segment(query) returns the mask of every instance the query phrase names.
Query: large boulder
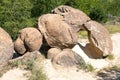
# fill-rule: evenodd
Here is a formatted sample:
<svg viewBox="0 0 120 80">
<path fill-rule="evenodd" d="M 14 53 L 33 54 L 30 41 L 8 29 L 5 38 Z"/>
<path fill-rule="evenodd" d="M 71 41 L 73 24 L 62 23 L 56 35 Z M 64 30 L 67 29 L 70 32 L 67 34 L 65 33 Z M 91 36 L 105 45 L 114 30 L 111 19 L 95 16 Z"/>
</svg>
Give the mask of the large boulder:
<svg viewBox="0 0 120 80">
<path fill-rule="evenodd" d="M 62 15 L 64 17 L 64 21 L 68 23 L 74 30 L 76 32 L 83 28 L 83 24 L 90 20 L 90 18 L 83 12 L 82 11 L 68 6 L 63 5 L 61 6 L 60 6 L 56 8 L 51 11 L 52 13 Z"/>
<path fill-rule="evenodd" d="M 99 23 L 95 21 L 88 21 L 90 22 L 86 22 L 84 26 L 85 28 L 88 32 L 88 38 L 90 42 L 91 47 L 92 45 L 92 50 L 96 52 L 98 53 L 95 53 L 102 56 L 106 56 L 112 52 L 112 41 L 110 37 L 109 33 L 106 28 Z"/>
<path fill-rule="evenodd" d="M 70 49 L 65 49 L 62 51 L 54 57 L 53 57 L 52 61 L 53 65 L 56 69 L 63 67 L 63 68 L 76 67 L 78 65 L 84 65 L 85 63 L 81 56 L 77 54 L 73 51 Z"/>
<path fill-rule="evenodd" d="M 35 28 L 25 28 L 19 31 L 18 39 L 14 42 L 15 47 L 15 51 L 20 54 L 24 54 L 25 52 L 30 51 L 31 52 L 32 51 L 39 50 L 42 44 L 42 36 L 40 32 L 38 32 L 40 31 Z"/>
<path fill-rule="evenodd" d="M 8 33 L 0 27 L 0 68 L 6 64 L 10 59 L 12 59 L 14 51 L 14 48 L 12 40 Z"/>
<path fill-rule="evenodd" d="M 46 15 L 41 15 L 43 16 L 39 17 L 38 22 L 38 27 L 42 34 L 44 35 L 45 39 L 49 46 L 53 47 L 57 47 L 62 49 L 66 48 L 70 48 L 74 46 L 77 42 L 77 38 L 78 40 L 76 32 L 70 27 L 69 26 L 66 22 L 65 23 L 63 17 L 57 14 L 44 14 Z"/>
</svg>

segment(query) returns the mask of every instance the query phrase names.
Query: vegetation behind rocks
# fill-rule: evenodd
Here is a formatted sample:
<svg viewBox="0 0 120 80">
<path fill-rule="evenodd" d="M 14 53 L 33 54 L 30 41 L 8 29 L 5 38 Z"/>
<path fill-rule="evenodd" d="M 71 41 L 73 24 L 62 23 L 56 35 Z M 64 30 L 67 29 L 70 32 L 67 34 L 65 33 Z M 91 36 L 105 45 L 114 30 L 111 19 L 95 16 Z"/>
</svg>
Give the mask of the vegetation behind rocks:
<svg viewBox="0 0 120 80">
<path fill-rule="evenodd" d="M 91 17 L 91 19 L 96 20 L 100 22 L 106 22 L 107 20 L 107 16 L 108 14 L 112 16 L 120 16 L 120 5 L 119 0 L 19 0 L 0 0 L 0 26 L 6 30 L 11 36 L 15 41 L 17 34 L 19 30 L 29 26 L 37 26 L 37 20 L 40 15 L 47 13 L 49 13 L 51 10 L 60 5 L 68 5 L 81 10 Z"/>
</svg>

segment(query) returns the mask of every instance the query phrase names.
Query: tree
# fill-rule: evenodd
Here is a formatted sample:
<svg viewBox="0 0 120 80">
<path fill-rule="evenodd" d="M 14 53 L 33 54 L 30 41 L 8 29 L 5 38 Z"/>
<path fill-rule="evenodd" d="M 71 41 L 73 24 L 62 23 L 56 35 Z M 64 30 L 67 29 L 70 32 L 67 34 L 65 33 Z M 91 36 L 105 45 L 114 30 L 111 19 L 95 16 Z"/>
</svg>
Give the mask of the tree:
<svg viewBox="0 0 120 80">
<path fill-rule="evenodd" d="M 34 5 L 34 6 L 31 11 L 32 13 L 32 17 L 36 17 L 36 18 L 43 14 L 50 13 L 50 11 L 56 7 L 61 6 L 59 5 L 63 5 L 69 0 L 31 0 L 31 1 Z"/>
<path fill-rule="evenodd" d="M 33 6 L 30 2 L 29 0 L 1 0 L 0 3 L 0 26 L 4 28 L 11 36 L 13 39 L 16 39 L 17 34 L 19 30 L 25 27 L 32 26 L 35 24 L 34 21 L 35 20 L 31 18 L 31 9 Z"/>
<path fill-rule="evenodd" d="M 113 1 L 109 2 L 108 11 L 109 14 L 111 14 L 115 16 L 119 16 L 120 18 L 120 0 L 111 0 Z"/>
</svg>

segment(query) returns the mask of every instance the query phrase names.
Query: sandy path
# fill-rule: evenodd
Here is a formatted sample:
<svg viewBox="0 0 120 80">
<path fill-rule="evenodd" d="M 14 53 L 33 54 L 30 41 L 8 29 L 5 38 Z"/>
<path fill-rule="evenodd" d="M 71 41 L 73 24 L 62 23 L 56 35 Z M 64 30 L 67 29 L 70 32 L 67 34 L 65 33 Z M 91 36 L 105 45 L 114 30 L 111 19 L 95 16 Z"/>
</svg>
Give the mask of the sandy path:
<svg viewBox="0 0 120 80">
<path fill-rule="evenodd" d="M 76 71 L 76 69 L 75 68 L 71 69 L 73 68 L 68 69 L 58 70 L 54 69 L 52 65 L 50 60 L 45 60 L 44 63 L 44 68 L 43 68 L 45 73 L 46 73 L 49 79 L 50 80 L 96 80 L 95 76 L 91 73 L 87 72 L 86 74 L 86 72 L 82 70 Z"/>
<path fill-rule="evenodd" d="M 6 72 L 0 79 L 1 80 L 28 80 L 28 78 L 24 75 L 30 72 L 23 70 L 22 70 L 18 68 L 13 68 L 15 69 L 12 69 Z"/>
</svg>

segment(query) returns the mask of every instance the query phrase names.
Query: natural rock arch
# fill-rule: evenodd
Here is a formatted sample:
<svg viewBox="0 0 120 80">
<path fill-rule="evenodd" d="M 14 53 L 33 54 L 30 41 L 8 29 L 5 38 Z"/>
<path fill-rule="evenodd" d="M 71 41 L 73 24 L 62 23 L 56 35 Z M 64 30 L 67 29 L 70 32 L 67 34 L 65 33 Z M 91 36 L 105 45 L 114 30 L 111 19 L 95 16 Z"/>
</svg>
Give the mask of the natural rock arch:
<svg viewBox="0 0 120 80">
<path fill-rule="evenodd" d="M 81 30 L 79 29 L 83 29 L 87 31 L 88 33 L 88 38 L 90 43 L 86 45 L 86 48 L 84 48 L 84 51 L 88 53 L 86 54 L 92 54 L 94 58 L 103 58 L 101 57 L 106 56 L 112 52 L 112 42 L 108 31 L 106 31 L 108 30 L 103 27 L 105 26 L 103 26 L 99 23 L 95 21 L 92 21 L 86 14 L 81 11 L 77 9 L 75 9 L 71 7 L 62 5 L 63 6 L 60 6 L 56 8 L 51 11 L 52 13 L 62 15 L 64 19 L 64 21 L 68 23 L 72 28 L 74 30 L 77 32 Z"/>
</svg>

